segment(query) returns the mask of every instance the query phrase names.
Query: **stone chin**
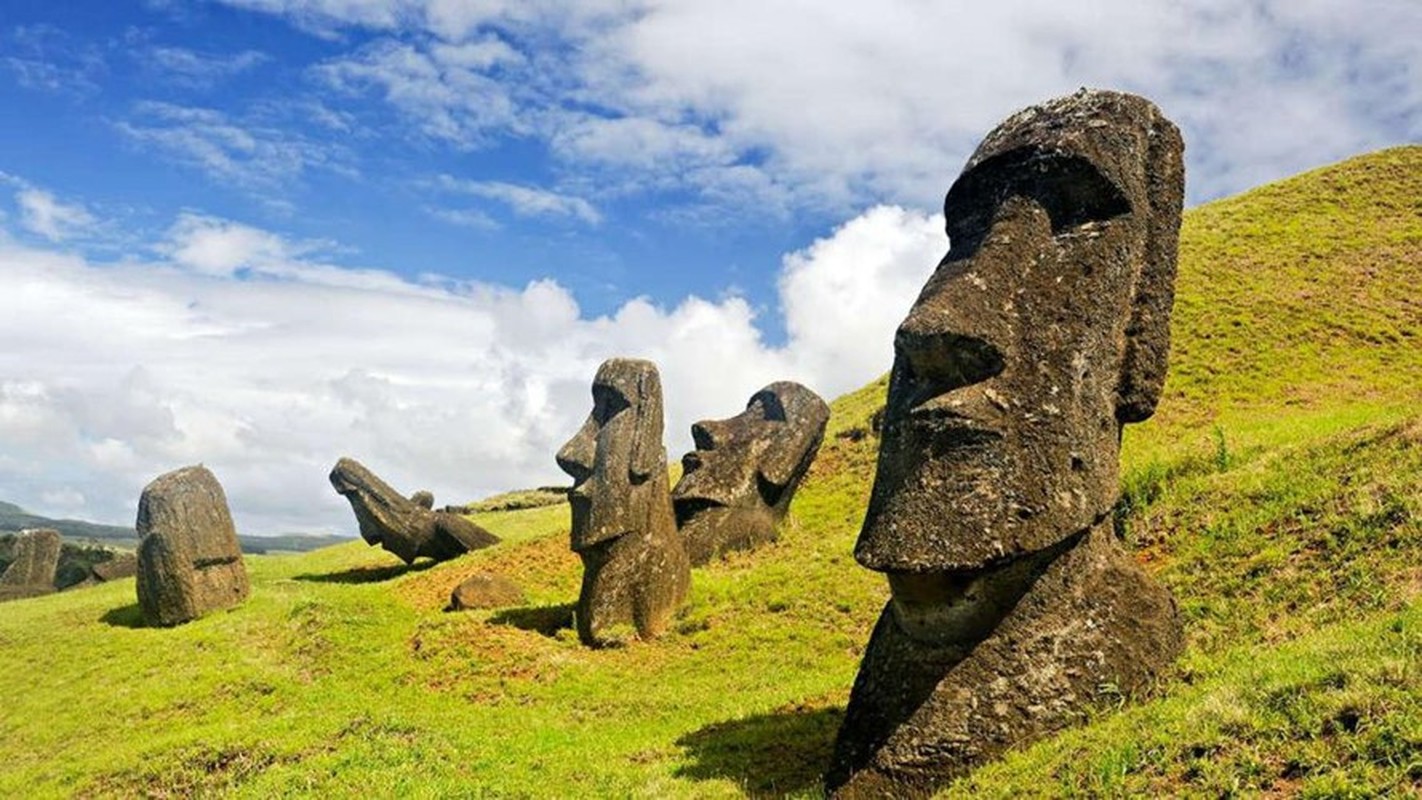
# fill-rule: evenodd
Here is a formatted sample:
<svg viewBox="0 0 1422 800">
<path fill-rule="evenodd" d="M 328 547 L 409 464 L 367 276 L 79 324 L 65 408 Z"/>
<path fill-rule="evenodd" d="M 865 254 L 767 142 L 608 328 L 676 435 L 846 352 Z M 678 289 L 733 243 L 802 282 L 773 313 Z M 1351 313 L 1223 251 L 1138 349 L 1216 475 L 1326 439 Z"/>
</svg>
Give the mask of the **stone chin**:
<svg viewBox="0 0 1422 800">
<path fill-rule="evenodd" d="M 769 508 L 762 506 L 730 506 L 701 498 L 680 497 L 673 502 L 681 537 L 692 563 L 699 565 L 707 563 L 718 555 L 729 551 L 750 549 L 775 538 L 775 519 Z"/>
</svg>

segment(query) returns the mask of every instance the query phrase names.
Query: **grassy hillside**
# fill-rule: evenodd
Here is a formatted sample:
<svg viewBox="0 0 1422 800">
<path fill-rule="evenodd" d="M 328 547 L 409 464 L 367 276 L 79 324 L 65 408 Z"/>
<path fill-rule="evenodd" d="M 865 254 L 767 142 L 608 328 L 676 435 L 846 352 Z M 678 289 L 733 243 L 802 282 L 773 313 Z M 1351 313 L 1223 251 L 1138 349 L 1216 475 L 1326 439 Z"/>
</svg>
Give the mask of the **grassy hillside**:
<svg viewBox="0 0 1422 800">
<path fill-rule="evenodd" d="M 239 796 L 770 796 L 815 794 L 867 634 L 887 594 L 882 578 L 856 566 L 851 555 L 877 450 L 871 419 L 883 399 L 883 381 L 836 400 L 827 440 L 777 545 L 694 571 L 692 602 L 665 640 L 599 652 L 580 647 L 568 625 L 580 575 L 561 505 L 476 514 L 505 543 L 442 565 L 408 569 L 357 542 L 298 556 L 252 556 L 253 597 L 245 606 L 170 631 L 140 628 L 130 580 L 0 608 L 0 667 L 13 681 L 0 710 L 0 796 L 186 795 L 215 790 Z M 1422 147 L 1370 155 L 1188 212 L 1183 238 L 1172 374 L 1159 417 L 1128 434 L 1120 527 L 1147 567 L 1175 592 L 1187 619 L 1188 649 L 1176 673 L 1147 697 L 1123 698 L 1106 688 L 1080 728 L 1023 750 L 947 789 L 946 795 L 1001 797 L 1124 794 L 1366 796 L 1422 792 L 1422 308 Z M 485 569 L 522 581 L 530 603 L 494 612 L 444 613 L 449 590 L 464 576 Z"/>
</svg>

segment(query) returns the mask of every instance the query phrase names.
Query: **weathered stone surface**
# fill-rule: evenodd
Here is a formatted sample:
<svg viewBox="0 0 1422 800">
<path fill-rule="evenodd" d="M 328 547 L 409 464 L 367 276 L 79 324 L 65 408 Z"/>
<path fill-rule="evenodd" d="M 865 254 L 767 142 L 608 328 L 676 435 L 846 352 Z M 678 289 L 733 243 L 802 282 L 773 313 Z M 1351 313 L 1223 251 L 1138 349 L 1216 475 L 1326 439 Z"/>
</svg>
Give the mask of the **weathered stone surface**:
<svg viewBox="0 0 1422 800">
<path fill-rule="evenodd" d="M 945 215 L 952 247 L 898 330 L 874 488 L 855 554 L 861 565 L 887 574 L 892 595 L 870 639 L 843 723 L 826 786 L 839 797 L 928 795 L 945 780 L 1022 743 L 1068 724 L 1103 683 L 1132 692 L 1166 668 L 1181 648 L 1180 620 L 1172 597 L 1145 574 L 1110 532 L 1109 512 L 1118 495 L 1119 429 L 1151 415 L 1164 380 L 1183 187 L 1182 144 L 1178 131 L 1150 102 L 1132 95 L 1086 90 L 1015 114 L 987 136 L 946 196 Z"/>
<path fill-rule="evenodd" d="M 572 520 L 571 545 L 584 561 L 584 578 L 575 614 L 580 640 L 595 647 L 617 641 L 617 626 L 632 624 L 642 639 L 661 635 L 688 594 L 691 567 L 676 528 L 670 497 L 663 433 L 663 405 L 658 371 L 650 361 L 612 358 L 600 366 L 592 386 L 594 409 L 581 429 L 557 454 L 557 464 L 575 480 L 569 495 Z"/>
<path fill-rule="evenodd" d="M 420 556 L 440 561 L 450 559 L 464 553 L 497 544 L 498 537 L 463 517 L 446 511 L 432 511 L 433 496 L 423 490 L 408 500 L 354 459 L 341 457 L 328 477 L 335 490 L 349 501 L 357 519 L 361 536 L 370 546 L 378 545 L 410 564 Z"/>
<path fill-rule="evenodd" d="M 683 457 L 683 475 L 672 492 L 673 505 L 685 547 L 693 565 L 701 565 L 726 552 L 753 548 L 776 539 L 776 526 L 784 516 L 794 494 L 819 449 L 830 413 L 827 405 L 816 393 L 795 382 L 776 382 L 752 395 L 743 413 L 725 420 L 704 420 L 691 426 L 696 449 Z"/>
<path fill-rule="evenodd" d="M 21 532 L 15 542 L 12 562 L 0 577 L 0 586 L 15 590 L 14 594 L 20 594 L 21 588 L 32 594 L 53 591 L 61 549 L 61 534 L 53 529 L 29 529 Z"/>
<path fill-rule="evenodd" d="M 518 584 L 505 576 L 494 573 L 483 572 L 473 575 L 459 584 L 452 592 L 450 606 L 451 610 L 488 609 L 522 604 L 525 600 L 524 592 Z"/>
<path fill-rule="evenodd" d="M 162 475 L 144 488 L 139 503 L 136 526 L 140 541 L 137 554 L 137 597 L 145 619 L 152 625 L 169 626 L 191 621 L 205 614 L 241 603 L 249 595 L 249 583 L 224 491 L 213 474 L 201 465 L 185 467 Z"/>
<path fill-rule="evenodd" d="M 118 553 L 111 560 L 95 564 L 91 569 L 91 577 L 98 582 L 106 582 L 135 576 L 137 572 L 137 558 L 135 554 L 125 553 Z"/>
</svg>

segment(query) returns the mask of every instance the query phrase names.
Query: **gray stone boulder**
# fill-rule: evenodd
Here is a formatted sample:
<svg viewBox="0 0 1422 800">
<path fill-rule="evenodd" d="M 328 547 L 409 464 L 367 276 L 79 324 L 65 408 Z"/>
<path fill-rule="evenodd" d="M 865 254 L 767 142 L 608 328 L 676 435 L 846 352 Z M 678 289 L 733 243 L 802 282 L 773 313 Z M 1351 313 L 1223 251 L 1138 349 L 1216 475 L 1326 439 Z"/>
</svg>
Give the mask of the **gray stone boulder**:
<svg viewBox="0 0 1422 800">
<path fill-rule="evenodd" d="M 1182 142 L 1177 128 L 1151 103 L 1134 95 L 1087 90 L 1017 113 L 987 136 L 947 194 L 944 211 L 951 247 L 897 332 L 874 487 L 854 556 L 862 566 L 885 573 L 892 593 L 863 656 L 826 780 L 830 792 L 841 797 L 926 796 L 948 779 L 1079 718 L 1102 684 L 1133 693 L 1167 669 L 1182 647 L 1181 623 L 1172 596 L 1146 574 L 1111 532 L 1110 511 L 1118 497 L 1120 427 L 1150 417 L 1164 382 L 1183 190 Z"/>
<path fill-rule="evenodd" d="M 54 585 L 61 551 L 61 534 L 53 529 L 28 529 L 21 532 L 15 541 L 14 559 L 0 577 L 0 601 L 18 599 L 52 593 L 55 589 Z"/>
<path fill-rule="evenodd" d="M 601 365 L 592 384 L 593 409 L 582 428 L 557 453 L 557 464 L 575 480 L 568 496 L 571 509 L 571 546 L 585 564 L 582 587 L 575 613 L 579 638 L 592 647 L 619 642 L 619 628 L 631 625 L 641 639 L 651 639 L 663 633 L 687 596 L 690 583 L 690 563 L 677 530 L 671 503 L 665 449 L 663 445 L 663 403 L 658 371 L 650 361 L 612 358 Z"/>
<path fill-rule="evenodd" d="M 356 517 L 361 537 L 372 546 L 378 545 L 410 564 L 419 556 L 441 561 L 496 544 L 500 541 L 498 537 L 462 516 L 445 511 L 432 511 L 433 496 L 425 491 L 416 492 L 412 499 L 403 496 L 354 459 L 340 458 L 328 477 L 334 489 L 348 500 Z"/>
<path fill-rule="evenodd" d="M 192 621 L 210 612 L 236 606 L 247 598 L 250 588 L 235 529 L 223 489 L 211 472 L 200 465 L 186 467 L 164 474 L 146 486 L 140 498 L 136 526 L 140 540 L 137 554 L 136 589 L 143 616 L 151 625 L 170 626 Z"/>
<path fill-rule="evenodd" d="M 818 451 L 830 413 L 827 404 L 813 391 L 795 382 L 775 382 L 753 394 L 742 414 L 723 420 L 703 420 L 691 426 L 696 449 L 683 457 L 683 474 L 671 494 L 680 533 L 692 564 L 700 566 L 730 551 L 750 549 L 775 540 L 777 524 L 782 520 L 799 485 Z"/>
<path fill-rule="evenodd" d="M 451 593 L 450 610 L 464 610 L 497 608 L 522 604 L 525 600 L 524 592 L 518 584 L 503 575 L 493 573 L 484 572 L 473 575 L 462 582 Z"/>
</svg>

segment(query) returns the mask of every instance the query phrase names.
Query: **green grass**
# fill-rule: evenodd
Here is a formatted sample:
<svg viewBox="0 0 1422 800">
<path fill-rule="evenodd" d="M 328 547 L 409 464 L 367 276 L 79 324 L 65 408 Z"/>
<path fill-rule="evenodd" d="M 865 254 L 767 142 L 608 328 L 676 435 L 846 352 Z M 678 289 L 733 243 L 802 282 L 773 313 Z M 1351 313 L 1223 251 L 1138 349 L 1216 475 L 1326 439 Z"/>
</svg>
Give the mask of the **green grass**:
<svg viewBox="0 0 1422 800">
<path fill-rule="evenodd" d="M 692 601 L 664 640 L 597 652 L 580 647 L 568 624 L 581 568 L 567 546 L 567 511 L 563 505 L 478 513 L 474 518 L 505 539 L 499 546 L 436 566 L 405 567 L 358 542 L 306 554 L 248 557 L 254 595 L 244 606 L 171 630 L 139 628 L 132 580 L 0 606 L 0 667 L 11 681 L 0 710 L 0 796 L 489 796 L 813 796 L 817 789 L 869 629 L 887 595 L 883 579 L 855 565 L 851 554 L 878 449 L 872 423 L 885 391 L 882 380 L 835 401 L 824 447 L 776 545 L 694 571 Z M 1010 755 L 945 790 L 949 796 L 1408 796 L 1422 786 L 1422 351 L 1417 344 L 1422 147 L 1379 153 L 1187 213 L 1171 375 L 1159 416 L 1127 433 L 1119 527 L 1150 571 L 1172 588 L 1186 617 L 1188 648 L 1176 672 L 1146 696 L 1124 699 L 1106 690 L 1080 727 Z M 523 584 L 530 602 L 521 608 L 454 614 L 442 610 L 455 583 L 482 569 L 503 572 Z"/>
</svg>

